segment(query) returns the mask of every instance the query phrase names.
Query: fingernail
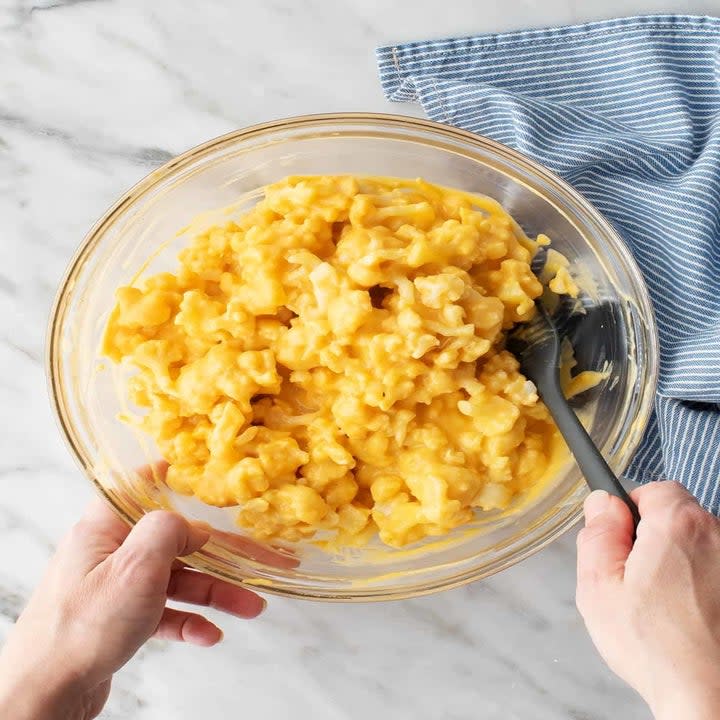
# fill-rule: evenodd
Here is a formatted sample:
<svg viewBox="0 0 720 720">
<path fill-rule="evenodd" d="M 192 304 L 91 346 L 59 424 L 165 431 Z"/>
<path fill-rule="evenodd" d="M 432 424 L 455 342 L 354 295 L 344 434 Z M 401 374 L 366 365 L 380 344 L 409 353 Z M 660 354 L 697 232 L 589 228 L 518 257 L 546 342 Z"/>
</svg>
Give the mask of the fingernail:
<svg viewBox="0 0 720 720">
<path fill-rule="evenodd" d="M 607 510 L 609 503 L 610 497 L 607 491 L 603 490 L 594 490 L 586 499 L 584 503 L 584 510 L 586 522 L 592 521 L 593 520 Z"/>
</svg>

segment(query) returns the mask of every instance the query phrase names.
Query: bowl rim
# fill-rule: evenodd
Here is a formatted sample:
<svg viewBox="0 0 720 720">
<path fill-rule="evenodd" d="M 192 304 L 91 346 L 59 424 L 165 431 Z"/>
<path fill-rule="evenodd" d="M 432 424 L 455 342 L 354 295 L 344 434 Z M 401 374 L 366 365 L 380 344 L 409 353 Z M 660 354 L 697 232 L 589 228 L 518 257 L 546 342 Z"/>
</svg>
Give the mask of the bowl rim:
<svg viewBox="0 0 720 720">
<path fill-rule="evenodd" d="M 462 141 L 483 148 L 512 163 L 518 163 L 539 178 L 561 189 L 576 207 L 598 224 L 603 233 L 615 239 L 614 249 L 637 283 L 639 307 L 646 327 L 648 366 L 643 401 L 638 409 L 639 422 L 634 452 L 649 423 L 659 372 L 659 336 L 647 285 L 635 259 L 621 236 L 599 210 L 563 178 L 521 152 L 488 137 L 435 121 L 393 113 L 335 112 L 292 116 L 255 124 L 228 132 L 192 147 L 151 171 L 122 194 L 89 229 L 68 262 L 49 312 L 45 345 L 44 362 L 49 398 L 60 433 L 74 460 L 99 493 L 130 526 L 136 522 L 105 488 L 87 460 L 77 433 L 67 411 L 62 384 L 56 371 L 61 350 L 61 329 L 72 287 L 87 258 L 91 256 L 105 229 L 111 225 L 120 213 L 173 173 L 221 148 L 271 132 L 336 123 L 352 125 L 362 123 L 382 125 L 399 129 L 424 131 L 448 140 Z M 311 592 L 293 586 L 273 586 L 241 580 L 212 566 L 196 553 L 186 560 L 188 565 L 239 585 L 277 595 L 302 599 L 342 602 L 363 602 L 407 599 L 461 586 L 486 577 L 509 566 L 501 561 L 499 568 L 478 568 L 429 584 L 425 582 L 393 591 L 375 589 L 343 591 L 315 590 Z M 583 516 L 579 506 L 530 547 L 521 547 L 515 555 L 514 565 L 534 554 L 570 530 Z M 620 471 L 626 468 L 632 457 L 631 452 Z"/>
</svg>

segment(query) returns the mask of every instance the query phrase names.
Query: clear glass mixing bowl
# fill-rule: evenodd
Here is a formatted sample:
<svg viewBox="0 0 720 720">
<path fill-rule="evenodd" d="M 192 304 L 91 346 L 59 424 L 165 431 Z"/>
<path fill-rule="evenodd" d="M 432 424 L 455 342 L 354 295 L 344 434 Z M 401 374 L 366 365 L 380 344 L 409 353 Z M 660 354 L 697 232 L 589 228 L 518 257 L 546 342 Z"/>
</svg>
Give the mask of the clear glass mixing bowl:
<svg viewBox="0 0 720 720">
<path fill-rule="evenodd" d="M 148 272 L 174 268 L 177 252 L 188 240 L 187 232 L 178 232 L 202 212 L 210 223 L 231 203 L 255 203 L 260 187 L 290 174 L 365 174 L 424 178 L 434 183 L 487 195 L 501 202 L 531 236 L 543 231 L 577 269 L 589 298 L 600 308 L 601 320 L 586 333 L 587 345 L 576 349 L 584 366 L 595 369 L 608 360 L 612 373 L 600 386 L 582 396 L 581 410 L 593 437 L 616 472 L 623 472 L 641 438 L 650 412 L 657 374 L 657 333 L 646 289 L 634 260 L 614 230 L 587 201 L 551 172 L 501 144 L 448 126 L 407 117 L 365 114 L 338 114 L 292 118 L 240 130 L 190 150 L 155 171 L 124 195 L 91 230 L 69 266 L 54 308 L 49 331 L 48 362 L 52 400 L 69 446 L 90 480 L 129 523 L 156 507 L 173 507 L 190 519 L 208 522 L 214 530 L 208 545 L 189 559 L 190 565 L 234 581 L 291 596 L 329 600 L 398 599 L 456 586 L 496 573 L 534 553 L 577 522 L 587 489 L 575 465 L 570 463 L 540 494 L 518 500 L 511 512 L 479 514 L 472 526 L 401 551 L 375 545 L 331 555 L 308 543 L 276 548 L 260 545 L 243 536 L 232 522 L 233 510 L 212 508 L 172 494 L 154 477 L 136 470 L 158 458 L 151 441 L 116 419 L 124 404 L 123 372 L 103 361 L 97 350 L 116 287 L 131 282 L 141 268 Z"/>
</svg>

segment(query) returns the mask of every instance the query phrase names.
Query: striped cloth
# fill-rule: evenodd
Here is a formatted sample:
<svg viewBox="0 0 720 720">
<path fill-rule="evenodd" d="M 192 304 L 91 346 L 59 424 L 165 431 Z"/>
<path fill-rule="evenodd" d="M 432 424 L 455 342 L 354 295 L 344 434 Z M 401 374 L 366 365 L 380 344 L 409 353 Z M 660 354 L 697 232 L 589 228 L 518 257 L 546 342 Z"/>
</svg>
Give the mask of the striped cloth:
<svg viewBox="0 0 720 720">
<path fill-rule="evenodd" d="M 613 20 L 560 28 L 403 44 L 376 50 L 381 82 L 388 100 L 419 102 L 431 119 L 473 131 L 513 147 L 563 176 L 613 223 L 634 253 L 646 280 L 656 312 L 661 342 L 660 378 L 653 416 L 642 444 L 625 475 L 639 483 L 666 477 L 681 481 L 708 509 L 720 515 L 720 18 L 657 15 Z"/>
</svg>

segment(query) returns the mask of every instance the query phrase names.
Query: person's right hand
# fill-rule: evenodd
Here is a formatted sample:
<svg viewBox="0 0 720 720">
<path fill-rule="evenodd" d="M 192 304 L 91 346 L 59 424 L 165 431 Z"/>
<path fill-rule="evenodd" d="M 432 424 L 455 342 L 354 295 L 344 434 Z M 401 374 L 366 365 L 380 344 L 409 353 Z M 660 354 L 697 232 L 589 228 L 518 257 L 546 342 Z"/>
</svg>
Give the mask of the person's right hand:
<svg viewBox="0 0 720 720">
<path fill-rule="evenodd" d="M 647 484 L 631 493 L 641 515 L 634 546 L 632 540 L 632 520 L 629 510 L 619 499 L 601 491 L 594 491 L 585 502 L 586 527 L 578 535 L 578 567 L 577 604 L 593 641 L 610 668 L 640 693 L 650 706 L 658 720 L 700 720 L 720 718 L 720 521 L 702 509 L 694 498 L 678 483 L 665 481 Z"/>
</svg>

